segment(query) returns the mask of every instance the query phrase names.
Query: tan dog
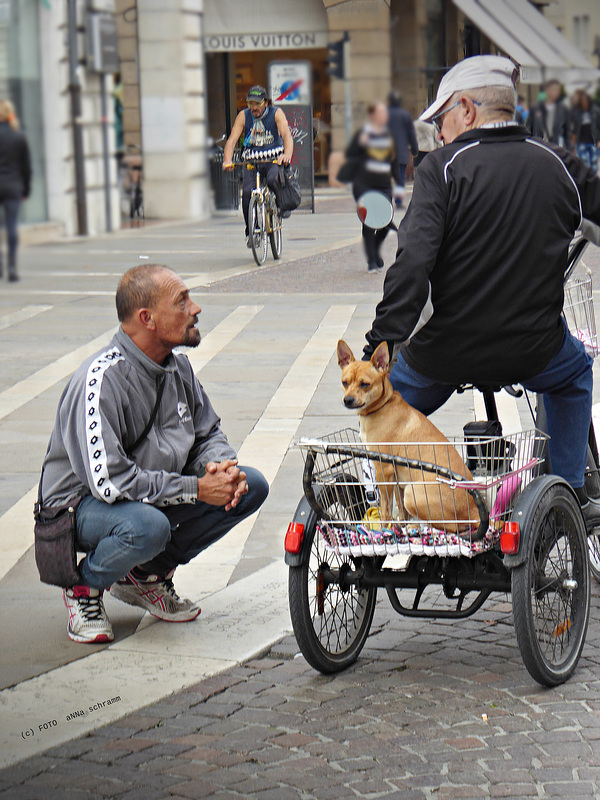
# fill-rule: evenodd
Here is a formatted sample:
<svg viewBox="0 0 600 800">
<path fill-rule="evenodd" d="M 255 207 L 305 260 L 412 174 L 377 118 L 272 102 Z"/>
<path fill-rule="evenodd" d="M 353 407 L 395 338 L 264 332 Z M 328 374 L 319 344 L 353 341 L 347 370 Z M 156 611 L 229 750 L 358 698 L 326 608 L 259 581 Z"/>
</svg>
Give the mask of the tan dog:
<svg viewBox="0 0 600 800">
<path fill-rule="evenodd" d="M 348 345 L 340 339 L 337 347 L 338 363 L 342 370 L 343 401 L 346 408 L 355 409 L 359 415 L 361 440 L 366 443 L 426 443 L 411 445 L 380 447 L 379 451 L 444 467 L 471 481 L 472 477 L 457 451 L 429 419 L 405 402 L 399 393 L 394 391 L 389 379 L 389 356 L 387 344 L 383 342 L 377 348 L 369 361 L 356 361 Z M 452 490 L 448 485 L 436 481 L 435 472 L 375 462 L 376 479 L 379 486 L 381 499 L 381 520 L 390 520 L 394 495 L 400 518 L 405 518 L 405 514 L 427 521 L 444 521 L 443 529 L 452 532 L 467 530 L 473 526 L 463 521 L 479 519 L 477 508 L 471 496 L 463 489 Z"/>
</svg>

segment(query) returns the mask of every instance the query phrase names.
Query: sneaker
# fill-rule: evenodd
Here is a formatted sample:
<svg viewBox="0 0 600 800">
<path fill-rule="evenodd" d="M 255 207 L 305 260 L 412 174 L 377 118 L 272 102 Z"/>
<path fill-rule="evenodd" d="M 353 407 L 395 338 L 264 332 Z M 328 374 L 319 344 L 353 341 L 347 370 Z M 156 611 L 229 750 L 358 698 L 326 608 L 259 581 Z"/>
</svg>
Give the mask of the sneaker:
<svg viewBox="0 0 600 800">
<path fill-rule="evenodd" d="M 173 622 L 183 622 L 193 620 L 202 612 L 198 605 L 187 599 L 180 598 L 175 591 L 172 578 L 175 570 L 171 570 L 164 578 L 154 575 L 145 575 L 135 568 L 121 581 L 111 586 L 110 591 L 112 596 L 128 604 L 142 607 L 155 617 L 162 620 Z"/>
<path fill-rule="evenodd" d="M 379 265 L 378 261 L 370 261 L 368 264 L 368 272 L 377 272 L 381 270 L 383 265 Z"/>
<path fill-rule="evenodd" d="M 248 249 L 251 249 L 252 247 L 252 237 L 249 235 L 247 235 L 246 238 L 246 245 Z"/>
<path fill-rule="evenodd" d="M 105 643 L 113 641 L 114 637 L 111 625 L 104 608 L 102 591 L 83 585 L 79 585 L 63 590 L 63 596 L 64 602 L 69 612 L 69 620 L 67 628 L 67 632 L 70 639 L 79 643 Z"/>
</svg>

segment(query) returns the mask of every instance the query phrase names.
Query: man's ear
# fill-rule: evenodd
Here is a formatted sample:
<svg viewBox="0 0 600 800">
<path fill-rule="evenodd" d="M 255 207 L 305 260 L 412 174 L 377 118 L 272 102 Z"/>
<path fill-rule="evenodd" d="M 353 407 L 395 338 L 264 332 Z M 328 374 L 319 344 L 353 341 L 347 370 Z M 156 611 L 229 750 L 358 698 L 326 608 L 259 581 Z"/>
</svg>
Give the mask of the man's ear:
<svg viewBox="0 0 600 800">
<path fill-rule="evenodd" d="M 342 370 L 351 362 L 355 360 L 353 354 L 351 350 L 348 346 L 343 340 L 339 340 L 337 347 L 338 364 Z"/>
<path fill-rule="evenodd" d="M 156 330 L 156 325 L 154 319 L 153 314 L 151 310 L 146 308 L 141 308 L 137 313 L 138 318 L 141 322 L 142 326 L 148 330 Z"/>
<path fill-rule="evenodd" d="M 387 342 L 384 341 L 380 343 L 374 352 L 370 360 L 377 370 L 383 372 L 387 372 L 389 369 L 389 352 Z"/>
</svg>

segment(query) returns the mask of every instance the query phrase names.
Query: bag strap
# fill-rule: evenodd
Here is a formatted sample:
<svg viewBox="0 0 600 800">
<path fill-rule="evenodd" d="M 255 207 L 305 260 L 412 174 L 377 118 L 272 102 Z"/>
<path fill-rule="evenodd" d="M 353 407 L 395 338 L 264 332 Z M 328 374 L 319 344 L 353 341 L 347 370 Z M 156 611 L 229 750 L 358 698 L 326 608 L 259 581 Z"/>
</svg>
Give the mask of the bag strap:
<svg viewBox="0 0 600 800">
<path fill-rule="evenodd" d="M 157 395 L 154 407 L 151 413 L 151 415 L 144 429 L 132 445 L 125 448 L 125 454 L 129 456 L 134 452 L 141 442 L 145 439 L 152 427 L 159 409 L 160 404 L 164 389 L 166 378 L 164 374 L 157 389 Z"/>
<path fill-rule="evenodd" d="M 146 437 L 151 429 L 156 418 L 164 390 L 167 375 L 163 375 L 157 388 L 157 397 L 150 417 L 144 429 L 132 445 L 124 449 L 127 456 L 133 452 Z M 45 460 L 51 447 L 49 443 L 44 459 L 44 463 L 42 467 L 38 489 L 38 497 L 37 502 L 34 507 L 34 513 L 38 513 L 43 508 L 42 487 L 42 483 L 45 466 Z"/>
</svg>

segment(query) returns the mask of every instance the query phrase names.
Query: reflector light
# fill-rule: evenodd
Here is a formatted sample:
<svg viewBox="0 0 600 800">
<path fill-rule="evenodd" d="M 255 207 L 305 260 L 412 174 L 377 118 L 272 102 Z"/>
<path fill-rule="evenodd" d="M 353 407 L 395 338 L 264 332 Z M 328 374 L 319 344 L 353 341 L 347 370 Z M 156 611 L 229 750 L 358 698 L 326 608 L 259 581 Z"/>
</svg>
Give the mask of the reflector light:
<svg viewBox="0 0 600 800">
<path fill-rule="evenodd" d="M 517 554 L 519 549 L 520 535 L 519 523 L 514 521 L 505 522 L 500 537 L 500 546 L 503 553 L 509 555 Z"/>
<path fill-rule="evenodd" d="M 285 537 L 284 547 L 286 552 L 293 554 L 299 553 L 302 545 L 304 530 L 304 524 L 297 522 L 290 522 Z"/>
</svg>

